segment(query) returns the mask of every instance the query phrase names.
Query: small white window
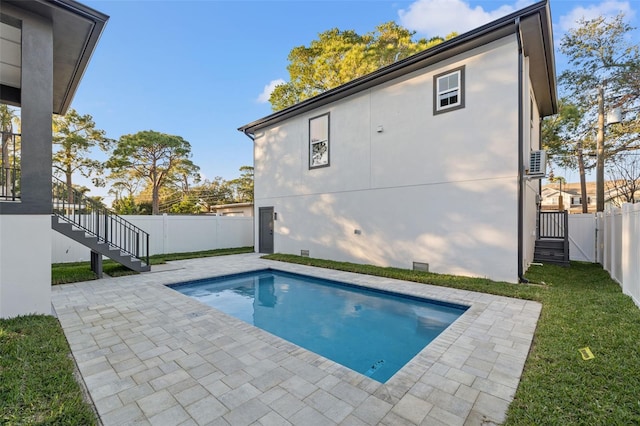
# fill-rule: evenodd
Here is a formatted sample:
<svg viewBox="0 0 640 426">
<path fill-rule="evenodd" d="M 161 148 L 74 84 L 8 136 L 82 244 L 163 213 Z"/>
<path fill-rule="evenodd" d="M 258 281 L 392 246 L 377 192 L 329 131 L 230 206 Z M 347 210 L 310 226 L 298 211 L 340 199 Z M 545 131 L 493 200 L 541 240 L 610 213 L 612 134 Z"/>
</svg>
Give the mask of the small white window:
<svg viewBox="0 0 640 426">
<path fill-rule="evenodd" d="M 434 114 L 437 114 L 456 109 L 464 108 L 464 74 L 465 66 L 434 76 Z"/>
<path fill-rule="evenodd" d="M 320 116 L 309 119 L 309 169 L 329 166 L 329 112 Z"/>
</svg>

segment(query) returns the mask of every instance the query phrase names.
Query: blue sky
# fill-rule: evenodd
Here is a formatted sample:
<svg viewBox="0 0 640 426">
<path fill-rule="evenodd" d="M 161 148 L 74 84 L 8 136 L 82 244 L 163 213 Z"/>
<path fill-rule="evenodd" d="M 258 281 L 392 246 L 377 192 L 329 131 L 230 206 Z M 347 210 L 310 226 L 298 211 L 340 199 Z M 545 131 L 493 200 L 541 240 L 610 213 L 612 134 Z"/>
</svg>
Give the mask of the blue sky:
<svg viewBox="0 0 640 426">
<path fill-rule="evenodd" d="M 372 31 L 381 23 L 394 21 L 417 32 L 416 37 L 443 36 L 452 31 L 464 32 L 532 3 L 528 1 L 490 0 L 477 1 L 459 0 L 426 0 L 404 1 L 370 0 L 313 1 L 121 0 L 79 0 L 84 4 L 107 14 L 110 18 L 72 104 L 79 113 L 92 115 L 97 125 L 112 139 L 143 130 L 153 130 L 181 136 L 192 144 L 193 162 L 200 166 L 203 177 L 211 179 L 218 176 L 228 179 L 236 178 L 242 165 L 252 165 L 252 142 L 236 128 L 272 113 L 268 98 L 269 90 L 277 81 L 288 80 L 287 57 L 292 47 L 309 44 L 320 33 L 332 28 L 352 29 L 361 34 Z M 550 0 L 556 43 L 579 16 L 614 15 L 624 10 L 632 25 L 638 27 L 639 0 L 615 1 Z M 90 195 L 103 195 L 109 205 L 111 199 L 104 189 L 93 188 Z M 563 60 L 556 52 L 559 71 L 563 68 Z M 76 183 L 91 186 L 76 176 Z M 96 152 L 95 158 L 107 158 Z"/>
</svg>

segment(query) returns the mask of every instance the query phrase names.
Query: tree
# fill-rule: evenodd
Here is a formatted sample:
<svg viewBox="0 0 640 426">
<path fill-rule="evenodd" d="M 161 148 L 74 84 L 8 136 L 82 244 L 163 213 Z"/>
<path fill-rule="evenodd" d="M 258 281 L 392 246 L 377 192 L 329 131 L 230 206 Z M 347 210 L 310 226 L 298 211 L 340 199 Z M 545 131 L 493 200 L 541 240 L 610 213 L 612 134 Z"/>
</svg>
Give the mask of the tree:
<svg viewBox="0 0 640 426">
<path fill-rule="evenodd" d="M 582 208 L 584 214 L 588 212 L 588 198 L 586 184 L 586 170 L 592 168 L 596 164 L 586 164 L 584 152 L 585 148 L 595 152 L 594 139 L 583 133 L 580 127 L 583 116 L 582 110 L 578 107 L 565 99 L 560 99 L 558 103 L 558 113 L 545 118 L 542 123 L 542 140 L 543 146 L 548 152 L 550 161 L 562 167 L 567 167 L 573 169 L 578 168 L 580 176 Z"/>
<path fill-rule="evenodd" d="M 640 202 L 640 157 L 635 153 L 627 155 L 618 155 L 612 158 L 609 168 L 609 176 L 608 189 L 614 194 L 609 198 L 613 204 L 620 207 L 622 203 L 633 203 Z"/>
<path fill-rule="evenodd" d="M 596 165 L 597 211 L 604 210 L 604 171 L 606 158 L 615 155 L 638 143 L 637 135 L 629 137 L 628 133 L 620 135 L 609 144 L 605 144 L 605 121 L 606 111 L 611 111 L 616 108 L 621 108 L 627 116 L 628 120 L 633 121 L 633 115 L 637 120 L 640 95 L 638 88 L 638 71 L 640 67 L 640 52 L 637 45 L 630 44 L 628 35 L 634 28 L 625 23 L 623 13 L 609 19 L 601 16 L 590 20 L 581 19 L 577 28 L 569 30 L 563 37 L 560 44 L 560 51 L 568 57 L 570 68 L 562 73 L 560 81 L 567 94 L 584 112 L 584 127 L 590 129 L 597 128 L 596 145 L 597 161 Z"/>
<path fill-rule="evenodd" d="M 562 192 L 562 185 L 565 184 L 566 186 L 566 180 L 564 177 L 560 176 L 555 176 L 553 172 L 554 171 L 551 171 L 548 178 L 549 182 L 554 183 L 559 183 L 558 207 L 559 212 L 560 211 L 564 211 L 565 210 Z"/>
<path fill-rule="evenodd" d="M 191 193 L 197 200 L 197 205 L 200 206 L 201 210 L 210 211 L 210 207 L 219 204 L 226 204 L 232 202 L 234 199 L 233 189 L 229 182 L 225 181 L 222 177 L 217 176 L 212 180 L 206 180 L 196 187 L 192 189 Z"/>
<path fill-rule="evenodd" d="M 186 173 L 191 177 L 199 179 L 199 168 L 190 160 L 191 154 L 191 144 L 179 136 L 170 135 L 154 131 L 142 131 L 135 134 L 122 136 L 107 163 L 108 166 L 117 176 L 127 170 L 131 177 L 145 180 L 151 188 L 152 196 L 152 214 L 159 214 L 159 195 L 161 188 L 179 179 L 179 175 Z"/>
<path fill-rule="evenodd" d="M 74 109 L 70 109 L 65 116 L 53 116 L 53 144 L 60 147 L 53 155 L 52 161 L 55 171 L 63 174 L 71 198 L 73 185 L 72 178 L 73 174 L 77 172 L 87 178 L 93 176 L 93 184 L 97 186 L 104 186 L 104 182 L 99 178 L 103 171 L 103 163 L 88 156 L 93 148 L 97 146 L 103 151 L 108 151 L 114 141 L 107 138 L 103 130 L 97 129 L 91 115 L 80 115 Z"/>
<path fill-rule="evenodd" d="M 254 168 L 251 166 L 243 166 L 238 170 L 242 173 L 240 177 L 229 181 L 229 184 L 234 194 L 234 198 L 236 202 L 253 202 L 254 198 Z"/>
<path fill-rule="evenodd" d="M 377 26 L 373 32 L 361 36 L 352 30 L 340 30 L 336 28 L 320 33 L 317 40 L 313 40 L 308 47 L 304 46 L 294 47 L 288 55 L 289 64 L 287 68 L 290 76 L 289 82 L 276 86 L 269 99 L 274 111 L 280 110 L 357 78 L 444 41 L 442 37 L 435 37 L 429 40 L 421 39 L 415 42 L 411 39 L 416 34 L 392 22 Z M 453 37 L 456 33 L 452 33 L 447 38 Z"/>
<path fill-rule="evenodd" d="M 107 180 L 111 181 L 111 188 L 108 193 L 115 196 L 116 200 L 121 198 L 132 197 L 137 191 L 141 183 L 141 179 L 135 176 L 127 170 L 122 170 L 117 173 L 111 173 L 107 178 Z"/>
<path fill-rule="evenodd" d="M 201 208 L 196 199 L 192 196 L 184 195 L 181 200 L 177 203 L 172 204 L 169 210 L 171 213 L 184 214 L 197 214 L 201 212 Z"/>
<path fill-rule="evenodd" d="M 151 213 L 151 209 L 147 210 L 144 205 L 136 203 L 133 195 L 127 195 L 127 196 L 118 198 L 112 202 L 112 207 L 117 214 L 122 215 L 147 215 Z"/>
</svg>

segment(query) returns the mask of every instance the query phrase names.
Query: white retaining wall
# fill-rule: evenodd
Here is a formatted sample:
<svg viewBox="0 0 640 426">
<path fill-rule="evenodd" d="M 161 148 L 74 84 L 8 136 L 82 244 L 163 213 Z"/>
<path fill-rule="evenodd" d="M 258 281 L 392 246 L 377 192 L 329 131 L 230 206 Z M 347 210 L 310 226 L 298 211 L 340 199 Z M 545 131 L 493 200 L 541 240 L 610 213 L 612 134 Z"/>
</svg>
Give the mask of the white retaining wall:
<svg viewBox="0 0 640 426">
<path fill-rule="evenodd" d="M 145 215 L 125 216 L 127 220 L 150 234 L 150 255 L 159 254 L 187 252 L 227 248 L 252 246 L 254 241 L 253 232 L 253 217 L 215 216 L 195 216 L 179 215 L 171 216 L 166 214 L 154 216 Z M 90 261 L 90 250 L 86 247 L 57 232 L 52 230 L 52 263 L 60 263 L 86 261 Z"/>
<path fill-rule="evenodd" d="M 51 269 L 49 260 L 50 250 L 36 237 L 47 233 L 51 228 L 51 220 L 50 215 L 0 215 L 0 318 L 11 318 L 19 315 L 34 314 L 51 314 Z"/>
</svg>

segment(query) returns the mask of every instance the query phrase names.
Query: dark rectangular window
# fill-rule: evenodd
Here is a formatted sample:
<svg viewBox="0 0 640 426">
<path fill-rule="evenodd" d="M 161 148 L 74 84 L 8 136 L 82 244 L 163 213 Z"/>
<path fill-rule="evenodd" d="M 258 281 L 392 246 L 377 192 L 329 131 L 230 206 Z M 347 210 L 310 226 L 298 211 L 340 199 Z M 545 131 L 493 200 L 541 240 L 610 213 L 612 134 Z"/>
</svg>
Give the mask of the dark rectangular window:
<svg viewBox="0 0 640 426">
<path fill-rule="evenodd" d="M 309 119 L 309 169 L 329 166 L 329 151 L 330 147 L 329 132 L 329 113 L 328 113 Z"/>
<path fill-rule="evenodd" d="M 437 114 L 456 109 L 464 108 L 464 77 L 465 67 L 463 66 L 434 76 L 434 114 Z"/>
</svg>

